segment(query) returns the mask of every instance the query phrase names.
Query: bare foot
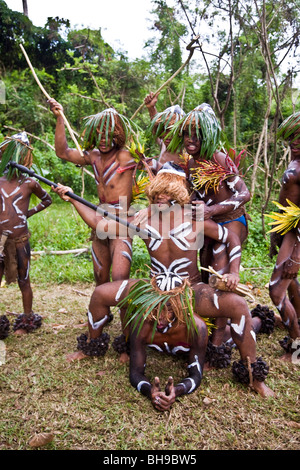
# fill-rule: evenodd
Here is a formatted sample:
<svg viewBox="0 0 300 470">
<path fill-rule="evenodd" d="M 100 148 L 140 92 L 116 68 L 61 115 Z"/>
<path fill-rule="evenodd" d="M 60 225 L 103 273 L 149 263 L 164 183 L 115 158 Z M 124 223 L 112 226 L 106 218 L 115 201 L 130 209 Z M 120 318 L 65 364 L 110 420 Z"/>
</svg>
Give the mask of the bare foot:
<svg viewBox="0 0 300 470">
<path fill-rule="evenodd" d="M 71 362 L 77 360 L 81 360 L 85 358 L 86 358 L 90 357 L 86 355 L 81 351 L 76 351 L 78 352 L 71 353 L 66 355 L 66 358 L 67 362 Z"/>
<path fill-rule="evenodd" d="M 14 333 L 14 335 L 21 336 L 28 334 L 26 330 L 24 329 L 17 329 Z"/>
<path fill-rule="evenodd" d="M 130 358 L 128 354 L 126 353 L 121 353 L 119 359 L 120 362 L 124 364 L 128 362 L 129 362 Z"/>
<path fill-rule="evenodd" d="M 287 353 L 283 355 L 279 358 L 279 359 L 285 362 L 292 362 L 292 355 L 291 353 Z"/>
<path fill-rule="evenodd" d="M 276 314 L 274 314 L 274 320 L 275 318 L 274 326 L 284 330 L 285 328 L 284 324 L 283 323 L 280 315 Z"/>
<path fill-rule="evenodd" d="M 275 397 L 275 393 L 263 382 L 260 382 L 256 380 L 254 380 L 253 383 L 253 388 L 258 394 L 264 398 L 271 397 Z"/>
</svg>

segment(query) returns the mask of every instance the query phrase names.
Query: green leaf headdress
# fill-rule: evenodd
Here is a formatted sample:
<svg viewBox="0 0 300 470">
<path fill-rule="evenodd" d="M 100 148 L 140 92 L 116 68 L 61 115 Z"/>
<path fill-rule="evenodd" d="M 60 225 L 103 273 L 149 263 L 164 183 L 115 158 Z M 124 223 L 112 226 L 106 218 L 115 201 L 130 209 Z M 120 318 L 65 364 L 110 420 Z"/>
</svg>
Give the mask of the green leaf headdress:
<svg viewBox="0 0 300 470">
<path fill-rule="evenodd" d="M 29 169 L 32 165 L 32 148 L 29 144 L 28 138 L 26 132 L 21 132 L 5 139 L 0 145 L 0 175 L 2 175 L 6 168 L 8 163 L 12 161 L 27 167 Z M 10 166 L 9 166 L 6 175 L 7 179 L 11 179 L 14 175 L 19 173 L 19 170 Z"/>
<path fill-rule="evenodd" d="M 119 308 L 126 307 L 125 322 L 126 326 L 133 323 L 133 332 L 138 326 L 138 333 L 139 333 L 145 321 L 152 321 L 153 325 L 152 340 L 161 315 L 165 313 L 169 319 L 170 311 L 168 314 L 168 305 L 171 305 L 171 308 L 178 322 L 186 324 L 189 335 L 197 331 L 194 315 L 194 292 L 187 279 L 180 280 L 181 284 L 171 290 L 166 291 L 158 289 L 155 276 L 150 280 L 141 280 L 134 284 L 127 297 L 117 304 Z"/>
<path fill-rule="evenodd" d="M 113 108 L 108 108 L 97 114 L 88 116 L 84 119 L 84 123 L 82 131 L 83 143 L 83 147 L 85 150 L 89 150 L 93 148 L 98 148 L 103 135 L 105 135 L 105 139 L 106 145 L 111 145 L 113 139 L 118 147 L 121 148 L 137 133 L 138 129 L 137 125 L 132 121 L 123 115 L 119 113 Z"/>
<path fill-rule="evenodd" d="M 149 129 L 149 133 L 151 133 L 157 138 L 170 131 L 173 125 L 177 122 L 181 120 L 185 115 L 185 113 L 179 105 L 175 105 L 165 109 L 164 111 L 156 114 L 152 120 Z"/>
<path fill-rule="evenodd" d="M 292 143 L 295 139 L 300 136 L 300 111 L 293 114 L 283 121 L 281 125 L 279 127 L 277 133 L 277 137 L 289 142 L 290 138 Z"/>
<path fill-rule="evenodd" d="M 202 103 L 175 124 L 170 132 L 171 142 L 168 148 L 171 152 L 176 152 L 183 147 L 183 132 L 188 132 L 190 136 L 193 130 L 195 130 L 197 138 L 201 140 L 200 157 L 205 157 L 210 160 L 220 143 L 221 135 L 221 129 L 219 121 L 217 119 L 215 114 L 210 105 L 206 103 Z"/>
</svg>

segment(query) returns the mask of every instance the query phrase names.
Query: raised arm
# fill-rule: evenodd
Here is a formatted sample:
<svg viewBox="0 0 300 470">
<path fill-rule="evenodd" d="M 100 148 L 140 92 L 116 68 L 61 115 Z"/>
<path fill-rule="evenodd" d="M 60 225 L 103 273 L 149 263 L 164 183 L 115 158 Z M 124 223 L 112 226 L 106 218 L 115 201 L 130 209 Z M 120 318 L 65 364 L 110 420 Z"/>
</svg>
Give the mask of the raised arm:
<svg viewBox="0 0 300 470">
<path fill-rule="evenodd" d="M 72 149 L 68 147 L 68 145 L 65 130 L 65 125 L 64 120 L 60 113 L 60 110 L 63 111 L 62 105 L 53 99 L 49 100 L 50 109 L 56 118 L 55 144 L 55 148 L 56 154 L 60 159 L 66 160 L 75 164 L 86 165 L 87 163 L 84 157 L 82 157 L 77 149 Z"/>
</svg>

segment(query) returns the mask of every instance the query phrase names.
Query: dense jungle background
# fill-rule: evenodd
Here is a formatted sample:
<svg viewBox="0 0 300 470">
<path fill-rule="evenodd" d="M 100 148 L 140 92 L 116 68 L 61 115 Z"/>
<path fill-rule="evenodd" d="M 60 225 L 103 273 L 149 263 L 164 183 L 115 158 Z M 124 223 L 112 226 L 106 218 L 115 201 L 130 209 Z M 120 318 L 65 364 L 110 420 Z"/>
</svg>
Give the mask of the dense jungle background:
<svg viewBox="0 0 300 470">
<path fill-rule="evenodd" d="M 19 44 L 24 46 L 40 81 L 49 94 L 63 105 L 65 114 L 79 141 L 82 118 L 110 107 L 135 120 L 142 130 L 140 137 L 147 157 L 159 155 L 159 148 L 146 132 L 150 119 L 146 106 L 139 109 L 148 93 L 158 90 L 185 62 L 190 52 L 186 48 L 192 39 L 199 35 L 191 61 L 160 92 L 157 105 L 158 112 L 177 103 L 187 112 L 203 102 L 210 103 L 220 121 L 223 131 L 222 145 L 226 150 L 234 149 L 236 157 L 243 151 L 239 168 L 253 196 L 246 208 L 250 216 L 249 235 L 243 251 L 241 281 L 252 288 L 258 302 L 273 308 L 269 298 L 267 286 L 275 260 L 268 257 L 269 242 L 267 213 L 276 209 L 272 202 L 277 199 L 282 174 L 290 159 L 288 146 L 276 139 L 276 131 L 281 122 L 292 113 L 300 110 L 299 53 L 300 1 L 264 0 L 246 2 L 238 0 L 210 1 L 203 0 L 177 1 L 175 7 L 170 7 L 165 0 L 153 0 L 151 19 L 153 39 L 145 43 L 145 58 L 130 61 L 124 51 L 114 49 L 102 39 L 101 30 L 71 29 L 68 18 L 50 17 L 44 27 L 36 27 L 27 15 L 10 10 L 4 1 L 0 0 L 0 142 L 8 135 L 25 129 L 34 149 L 34 170 L 51 180 L 71 186 L 76 193 L 96 204 L 95 184 L 88 167 L 84 170 L 57 158 L 54 149 L 55 119 L 25 60 Z M 128 381 L 128 366 L 119 363 L 115 352 L 110 349 L 104 359 L 70 365 L 65 363 L 64 354 L 76 348 L 76 337 L 84 326 L 89 297 L 93 290 L 93 274 L 89 239 L 90 231 L 70 205 L 63 202 L 52 193 L 53 203 L 49 209 L 29 220 L 32 252 L 31 274 L 35 311 L 44 317 L 43 328 L 24 338 L 10 336 L 5 340 L 6 360 L 0 367 L 2 421 L 0 425 L 0 449 L 29 449 L 28 439 L 37 432 L 53 433 L 53 439 L 44 449 L 184 450 L 188 449 L 299 450 L 299 365 L 282 363 L 279 359 L 282 350 L 277 341 L 286 334 L 278 328 L 271 336 L 262 335 L 258 340 L 258 351 L 270 364 L 269 384 L 277 393 L 277 399 L 263 400 L 234 382 L 229 369 L 207 373 L 198 392 L 177 402 L 170 413 L 157 414 L 146 399 L 133 390 Z M 149 357 L 149 374 L 161 376 L 162 383 L 171 372 L 176 378 L 185 374 L 184 364 L 152 353 Z M 18 287 L 3 282 L 0 291 L 0 315 L 8 314 L 12 321 L 22 308 Z M 132 276 L 148 276 L 148 255 L 141 240 L 134 239 Z M 120 334 L 117 311 L 109 334 Z M 69 146 L 73 145 L 67 131 Z"/>
</svg>

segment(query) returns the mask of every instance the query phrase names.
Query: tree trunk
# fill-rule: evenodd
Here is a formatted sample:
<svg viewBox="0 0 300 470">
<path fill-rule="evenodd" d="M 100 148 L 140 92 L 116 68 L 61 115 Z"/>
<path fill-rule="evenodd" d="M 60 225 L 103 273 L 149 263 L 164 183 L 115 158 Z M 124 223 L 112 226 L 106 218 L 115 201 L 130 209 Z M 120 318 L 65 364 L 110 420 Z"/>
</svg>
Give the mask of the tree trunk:
<svg viewBox="0 0 300 470">
<path fill-rule="evenodd" d="M 23 8 L 23 14 L 28 17 L 28 7 L 27 0 L 22 0 Z"/>
</svg>

